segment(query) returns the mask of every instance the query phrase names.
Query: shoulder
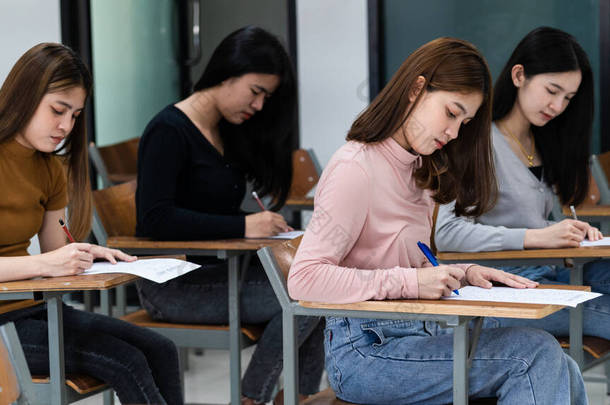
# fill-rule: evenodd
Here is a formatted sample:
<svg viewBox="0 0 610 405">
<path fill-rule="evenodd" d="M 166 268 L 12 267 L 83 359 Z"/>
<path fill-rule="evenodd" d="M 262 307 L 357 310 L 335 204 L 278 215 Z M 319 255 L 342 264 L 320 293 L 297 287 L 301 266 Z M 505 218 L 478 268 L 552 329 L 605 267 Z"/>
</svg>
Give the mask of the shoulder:
<svg viewBox="0 0 610 405">
<path fill-rule="evenodd" d="M 192 130 L 192 124 L 181 110 L 172 105 L 168 105 L 156 115 L 151 120 L 146 127 L 141 138 L 141 142 L 142 147 L 147 147 L 153 144 L 161 144 L 165 147 L 170 147 L 188 143 Z"/>
</svg>

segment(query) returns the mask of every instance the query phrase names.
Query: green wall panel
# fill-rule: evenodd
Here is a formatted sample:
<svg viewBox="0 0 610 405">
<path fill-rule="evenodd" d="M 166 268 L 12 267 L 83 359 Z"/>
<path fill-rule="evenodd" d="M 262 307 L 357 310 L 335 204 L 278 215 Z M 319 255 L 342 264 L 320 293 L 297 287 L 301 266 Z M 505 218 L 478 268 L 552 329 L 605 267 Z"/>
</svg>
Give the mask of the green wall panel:
<svg viewBox="0 0 610 405">
<path fill-rule="evenodd" d="M 99 145 L 112 144 L 141 135 L 148 121 L 165 106 L 178 100 L 180 95 L 179 70 L 177 62 L 177 45 L 178 35 L 176 2 L 172 0 L 91 0 L 91 14 L 96 138 Z"/>
</svg>

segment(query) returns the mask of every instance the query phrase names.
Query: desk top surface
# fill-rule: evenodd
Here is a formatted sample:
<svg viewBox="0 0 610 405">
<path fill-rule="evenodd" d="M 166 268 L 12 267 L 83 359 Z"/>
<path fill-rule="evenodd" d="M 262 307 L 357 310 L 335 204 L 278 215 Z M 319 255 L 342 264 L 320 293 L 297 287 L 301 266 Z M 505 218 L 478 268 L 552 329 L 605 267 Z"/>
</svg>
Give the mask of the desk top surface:
<svg viewBox="0 0 610 405">
<path fill-rule="evenodd" d="M 596 247 L 587 247 L 556 249 L 537 249 L 504 251 L 482 252 L 438 252 L 436 257 L 440 260 L 458 260 L 462 261 L 475 260 L 530 259 L 561 258 L 599 258 L 610 257 L 610 246 L 598 246 Z"/>
<path fill-rule="evenodd" d="M 473 316 L 486 316 L 531 319 L 539 319 L 549 315 L 565 307 L 564 306 L 547 304 L 508 303 L 476 301 L 439 300 L 385 300 L 383 301 L 367 301 L 350 304 L 331 304 L 303 301 L 298 302 L 304 307 L 313 308 L 383 312 L 448 315 Z M 583 291 L 590 291 L 590 286 L 550 285 L 538 286 L 539 288 L 569 289 Z"/>
<path fill-rule="evenodd" d="M 578 216 L 586 217 L 597 216 L 610 216 L 610 205 L 598 205 L 594 206 L 580 207 L 576 210 Z M 563 207 L 562 210 L 563 214 L 571 219 L 572 215 L 568 207 Z"/>
<path fill-rule="evenodd" d="M 42 278 L 4 282 L 0 283 L 0 293 L 27 292 L 62 291 L 99 290 L 103 290 L 115 287 L 133 281 L 139 277 L 130 274 L 116 273 L 102 274 L 68 276 L 60 277 Z"/>
<path fill-rule="evenodd" d="M 289 195 L 285 203 L 286 206 L 309 206 L 313 207 L 314 205 L 314 200 L 313 198 L 303 197 L 294 196 L 290 197 Z"/>
<path fill-rule="evenodd" d="M 211 251 L 216 250 L 239 251 L 254 251 L 264 247 L 282 243 L 286 240 L 274 239 L 257 239 L 251 238 L 199 241 L 158 241 L 147 238 L 118 236 L 120 237 L 112 237 L 108 238 L 107 243 L 108 247 L 123 249 L 157 249 L 196 250 L 202 250 Z"/>
</svg>

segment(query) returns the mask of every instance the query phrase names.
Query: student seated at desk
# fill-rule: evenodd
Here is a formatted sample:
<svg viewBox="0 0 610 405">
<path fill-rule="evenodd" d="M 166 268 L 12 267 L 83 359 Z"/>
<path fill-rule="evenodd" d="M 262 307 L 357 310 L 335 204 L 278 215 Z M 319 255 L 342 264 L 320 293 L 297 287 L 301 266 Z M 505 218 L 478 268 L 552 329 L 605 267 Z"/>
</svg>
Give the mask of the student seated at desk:
<svg viewBox="0 0 610 405">
<path fill-rule="evenodd" d="M 291 181 L 291 146 L 296 104 L 295 80 L 290 60 L 278 39 L 260 28 L 250 26 L 235 31 L 223 40 L 214 52 L 192 95 L 174 105 L 169 105 L 153 118 L 146 128 L 140 142 L 138 159 L 137 210 L 137 235 L 164 240 L 200 240 L 271 236 L 290 229 L 281 215 L 270 211 L 249 214 L 239 211 L 248 179 L 262 195 L 271 194 L 277 208 L 285 201 Z M 189 257 L 203 265 L 202 269 L 162 284 L 140 280 L 137 284 L 141 302 L 153 318 L 170 322 L 220 324 L 228 323 L 228 276 L 226 263 L 215 258 Z M 241 291 L 241 322 L 266 325 L 243 379 L 243 404 L 269 402 L 282 368 L 282 310 L 257 258 L 247 272 Z M 300 394 L 307 395 L 317 393 L 323 369 L 322 326 L 318 317 L 300 317 L 299 337 L 301 359 Z"/>
<path fill-rule="evenodd" d="M 439 251 L 485 251 L 516 250 L 532 248 L 561 248 L 578 247 L 582 239 L 597 240 L 602 236 L 599 230 L 582 221 L 567 219 L 557 222 L 549 220 L 555 193 L 563 205 L 579 205 L 586 197 L 589 181 L 588 159 L 592 133 L 593 113 L 593 76 L 586 53 L 571 35 L 553 28 L 540 27 L 527 34 L 517 46 L 497 80 L 494 89 L 492 139 L 496 178 L 499 185 L 498 199 L 493 209 L 473 219 L 455 214 L 453 202 L 440 207 L 436 225 L 435 243 Z M 584 304 L 584 334 L 610 339 L 610 260 L 601 260 L 587 263 L 584 268 L 584 283 L 603 295 Z M 504 267 L 503 270 L 543 283 L 558 283 L 569 284 L 570 269 L 551 266 L 531 266 L 527 267 Z M 567 336 L 569 327 L 569 311 L 565 309 L 535 322 L 525 320 L 498 318 L 499 326 L 526 325 L 542 328 L 557 336 Z"/>
<path fill-rule="evenodd" d="M 495 188 L 490 143 L 491 83 L 489 70 L 483 56 L 468 42 L 450 38 L 440 38 L 424 45 L 409 56 L 383 90 L 354 122 L 347 136 L 348 142 L 336 152 L 324 171 L 317 187 L 314 212 L 289 272 L 288 289 L 293 299 L 337 303 L 353 303 L 366 300 L 403 299 L 437 299 L 466 284 L 489 288 L 494 280 L 516 288 L 534 288 L 538 283 L 495 269 L 467 264 L 432 267 L 418 247 L 418 240 L 429 243 L 434 203 L 456 200 L 456 210 L 461 214 L 479 215 L 487 209 Z M 331 385 L 339 398 L 350 402 L 371 404 L 450 403 L 452 399 L 452 330 L 434 322 L 327 317 L 325 335 L 326 367 Z M 469 383 L 471 397 L 499 397 L 499 404 L 569 404 L 571 392 L 579 405 L 587 401 L 580 372 L 575 362 L 563 352 L 555 339 L 545 331 L 526 328 L 485 328 L 482 332 L 472 360 Z"/>
<path fill-rule="evenodd" d="M 8 75 L 0 90 L 0 188 L 3 192 L 0 205 L 0 281 L 20 280 L 41 276 L 49 277 L 79 274 L 91 266 L 94 259 L 103 258 L 115 263 L 119 260 L 132 261 L 137 259 L 119 251 L 85 243 L 66 243 L 66 237 L 59 223 L 69 202 L 70 224 L 73 235 L 79 240 L 88 234 L 91 220 L 91 202 L 86 141 L 84 105 L 91 88 L 91 77 L 85 65 L 72 50 L 60 44 L 43 43 L 33 47 L 20 58 Z M 172 342 L 156 333 L 110 317 L 79 311 L 64 305 L 63 312 L 65 355 L 65 369 L 67 373 L 83 373 L 102 380 L 114 389 L 122 403 L 182 404 L 177 351 Z M 49 357 L 46 307 L 41 305 L 0 315 L 0 323 L 14 322 L 31 374 L 49 374 Z M 29 256 L 27 250 L 31 238 L 38 233 L 42 254 Z"/>
</svg>

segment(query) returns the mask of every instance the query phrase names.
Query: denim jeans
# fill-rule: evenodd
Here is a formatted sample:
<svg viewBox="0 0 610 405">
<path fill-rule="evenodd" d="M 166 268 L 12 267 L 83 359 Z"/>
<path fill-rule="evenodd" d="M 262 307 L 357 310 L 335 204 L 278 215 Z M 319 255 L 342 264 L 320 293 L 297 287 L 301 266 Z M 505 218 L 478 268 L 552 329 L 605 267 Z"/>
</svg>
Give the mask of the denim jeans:
<svg viewBox="0 0 610 405">
<path fill-rule="evenodd" d="M 97 314 L 76 310 L 64 304 L 63 312 L 65 359 L 65 373 L 80 373 L 87 374 L 105 382 L 115 390 L 121 402 L 125 404 L 182 404 L 183 400 L 180 382 L 178 355 L 175 345 L 168 339 L 154 332 L 120 320 Z M 11 314 L 24 351 L 27 363 L 32 374 L 49 374 L 48 334 L 46 306 L 39 306 L 21 311 L 17 314 Z"/>
<path fill-rule="evenodd" d="M 216 324 L 228 324 L 228 279 L 226 263 L 204 264 L 203 268 L 162 284 L 158 284 L 141 279 L 137 283 L 141 303 L 154 319 L 170 322 Z M 247 271 L 240 293 L 240 314 L 242 322 L 252 324 L 267 324 L 259 341 L 243 378 L 242 387 L 243 395 L 260 402 L 269 402 L 282 368 L 282 309 L 258 260 Z M 318 391 L 324 366 L 323 337 L 323 324 L 319 317 L 298 317 L 299 371 L 300 394 L 311 395 Z"/>
<path fill-rule="evenodd" d="M 447 404 L 452 402 L 453 346 L 452 328 L 442 328 L 437 322 L 383 320 L 327 317 L 326 321 L 325 338 L 326 366 L 331 386 L 341 400 L 364 404 Z M 576 404 L 586 404 L 587 400 L 582 377 L 576 363 L 564 353 L 555 339 L 545 331 L 526 328 L 484 328 L 481 333 L 469 373 L 469 396 L 474 397 L 498 397 L 498 404 L 511 405 L 553 405 L 570 404 L 570 391 L 574 394 Z"/>
<path fill-rule="evenodd" d="M 583 334 L 591 336 L 595 336 L 606 339 L 610 339 L 610 260 L 598 260 L 584 264 L 584 285 L 591 285 L 592 291 L 604 294 L 599 297 L 588 301 L 583 304 Z M 533 320 L 496 318 L 498 326 L 529 326 L 543 329 L 556 336 L 569 336 L 569 310 L 565 308 L 542 319 Z M 526 266 L 522 267 L 498 267 L 502 270 L 529 278 L 544 284 L 569 284 L 570 269 L 553 266 Z"/>
</svg>

